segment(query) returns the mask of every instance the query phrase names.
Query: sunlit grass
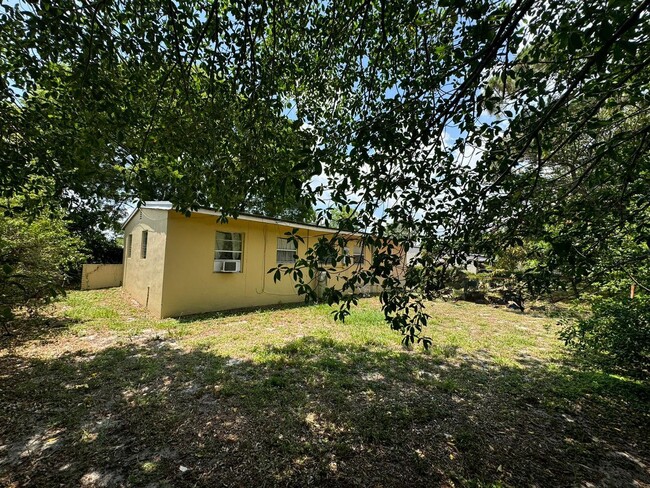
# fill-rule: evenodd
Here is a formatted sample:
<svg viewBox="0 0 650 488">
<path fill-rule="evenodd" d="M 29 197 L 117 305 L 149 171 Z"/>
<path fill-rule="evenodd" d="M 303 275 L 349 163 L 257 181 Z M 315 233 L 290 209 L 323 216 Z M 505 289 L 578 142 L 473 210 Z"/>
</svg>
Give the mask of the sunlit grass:
<svg viewBox="0 0 650 488">
<path fill-rule="evenodd" d="M 59 305 L 59 313 L 75 322 L 68 330 L 69 334 L 81 336 L 101 332 L 128 338 L 146 332 L 150 335 L 161 334 L 191 348 L 197 348 L 235 357 L 250 358 L 254 356 L 259 360 L 265 354 L 262 346 L 278 346 L 306 336 L 335 340 L 339 343 L 374 348 L 402 349 L 400 333 L 392 330 L 386 323 L 377 298 L 363 299 L 344 322 L 335 322 L 332 317 L 332 308 L 325 305 L 297 306 L 274 309 L 253 310 L 231 313 L 225 312 L 162 320 L 153 319 L 141 308 L 135 305 L 118 289 L 70 293 Z M 522 314 L 501 308 L 495 308 L 463 302 L 438 302 L 429 303 L 430 325 L 425 332 L 433 339 L 433 346 L 429 354 L 450 358 L 469 354 L 486 353 L 503 364 L 515 364 L 519 356 L 530 354 L 551 359 L 564 353 L 556 336 L 555 320 Z"/>
</svg>

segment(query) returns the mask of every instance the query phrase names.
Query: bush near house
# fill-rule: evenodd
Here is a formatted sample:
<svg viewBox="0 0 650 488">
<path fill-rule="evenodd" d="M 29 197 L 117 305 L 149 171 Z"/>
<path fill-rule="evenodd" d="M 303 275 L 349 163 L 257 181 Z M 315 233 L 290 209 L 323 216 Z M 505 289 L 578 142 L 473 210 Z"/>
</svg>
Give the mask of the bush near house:
<svg viewBox="0 0 650 488">
<path fill-rule="evenodd" d="M 34 218 L 29 218 L 19 213 L 0 216 L 0 322 L 5 326 L 14 316 L 15 309 L 24 308 L 31 312 L 64 292 L 63 287 L 66 282 L 67 271 L 82 261 L 83 257 L 81 240 L 70 235 L 60 215 L 44 213 Z"/>
<path fill-rule="evenodd" d="M 599 299 L 593 304 L 591 316 L 585 319 L 565 324 L 562 336 L 568 346 L 602 364 L 612 367 L 629 369 L 641 374 L 647 374 L 650 369 L 650 297 L 641 296 L 633 299 L 627 298 L 611 298 Z"/>
<path fill-rule="evenodd" d="M 535 297 L 523 275 L 528 271 L 519 269 L 505 269 L 498 266 L 487 266 L 475 273 L 463 270 L 455 270 L 451 279 L 452 297 L 477 303 L 509 305 L 521 311 L 525 310 L 526 302 Z"/>
</svg>

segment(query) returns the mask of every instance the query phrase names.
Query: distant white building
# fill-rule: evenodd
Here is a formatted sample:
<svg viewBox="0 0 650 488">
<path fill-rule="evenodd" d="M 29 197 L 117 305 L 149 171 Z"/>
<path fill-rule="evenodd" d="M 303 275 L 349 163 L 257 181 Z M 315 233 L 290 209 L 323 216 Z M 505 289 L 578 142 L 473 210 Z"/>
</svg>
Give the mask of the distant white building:
<svg viewBox="0 0 650 488">
<path fill-rule="evenodd" d="M 468 272 L 472 273 L 476 273 L 488 262 L 488 258 L 482 255 L 476 254 L 469 254 L 466 259 L 466 263 L 465 267 Z M 421 249 L 420 243 L 415 243 L 414 246 L 409 249 L 406 255 L 406 262 L 409 266 L 415 258 L 419 253 Z"/>
</svg>

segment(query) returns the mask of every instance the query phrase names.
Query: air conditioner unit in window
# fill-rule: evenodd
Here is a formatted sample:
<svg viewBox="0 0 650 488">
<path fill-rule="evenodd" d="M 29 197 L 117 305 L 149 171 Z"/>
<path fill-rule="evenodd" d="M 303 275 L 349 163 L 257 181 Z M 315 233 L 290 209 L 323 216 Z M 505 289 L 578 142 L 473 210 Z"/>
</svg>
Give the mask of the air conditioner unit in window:
<svg viewBox="0 0 650 488">
<path fill-rule="evenodd" d="M 241 271 L 241 261 L 237 260 L 219 260 L 214 263 L 214 272 L 236 273 Z"/>
</svg>

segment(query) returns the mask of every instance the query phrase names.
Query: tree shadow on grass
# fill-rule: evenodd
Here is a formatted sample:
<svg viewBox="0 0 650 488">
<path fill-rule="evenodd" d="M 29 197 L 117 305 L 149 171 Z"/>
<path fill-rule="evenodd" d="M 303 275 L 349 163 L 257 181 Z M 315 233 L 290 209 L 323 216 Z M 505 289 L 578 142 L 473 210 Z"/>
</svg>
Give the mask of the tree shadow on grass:
<svg viewBox="0 0 650 488">
<path fill-rule="evenodd" d="M 220 356 L 205 350 L 182 350 L 174 341 L 152 340 L 144 344 L 109 348 L 100 352 L 68 354 L 50 360 L 7 355 L 1 358 L 0 482 L 10 485 L 59 486 L 442 486 L 484 485 L 542 486 L 633 485 L 650 483 L 650 435 L 648 387 L 620 378 L 532 361 L 504 366 L 486 353 L 457 362 L 438 356 L 352 346 L 331 340 L 305 337 L 280 347 L 267 347 L 254 361 Z"/>
<path fill-rule="evenodd" d="M 69 328 L 82 322 L 76 319 L 50 316 L 46 315 L 36 315 L 34 316 L 25 316 L 10 322 L 7 326 L 9 333 L 7 334 L 3 328 L 0 337 L 0 350 L 5 349 L 11 350 L 33 341 L 38 341 L 42 344 L 55 340 L 58 336 Z"/>
</svg>

